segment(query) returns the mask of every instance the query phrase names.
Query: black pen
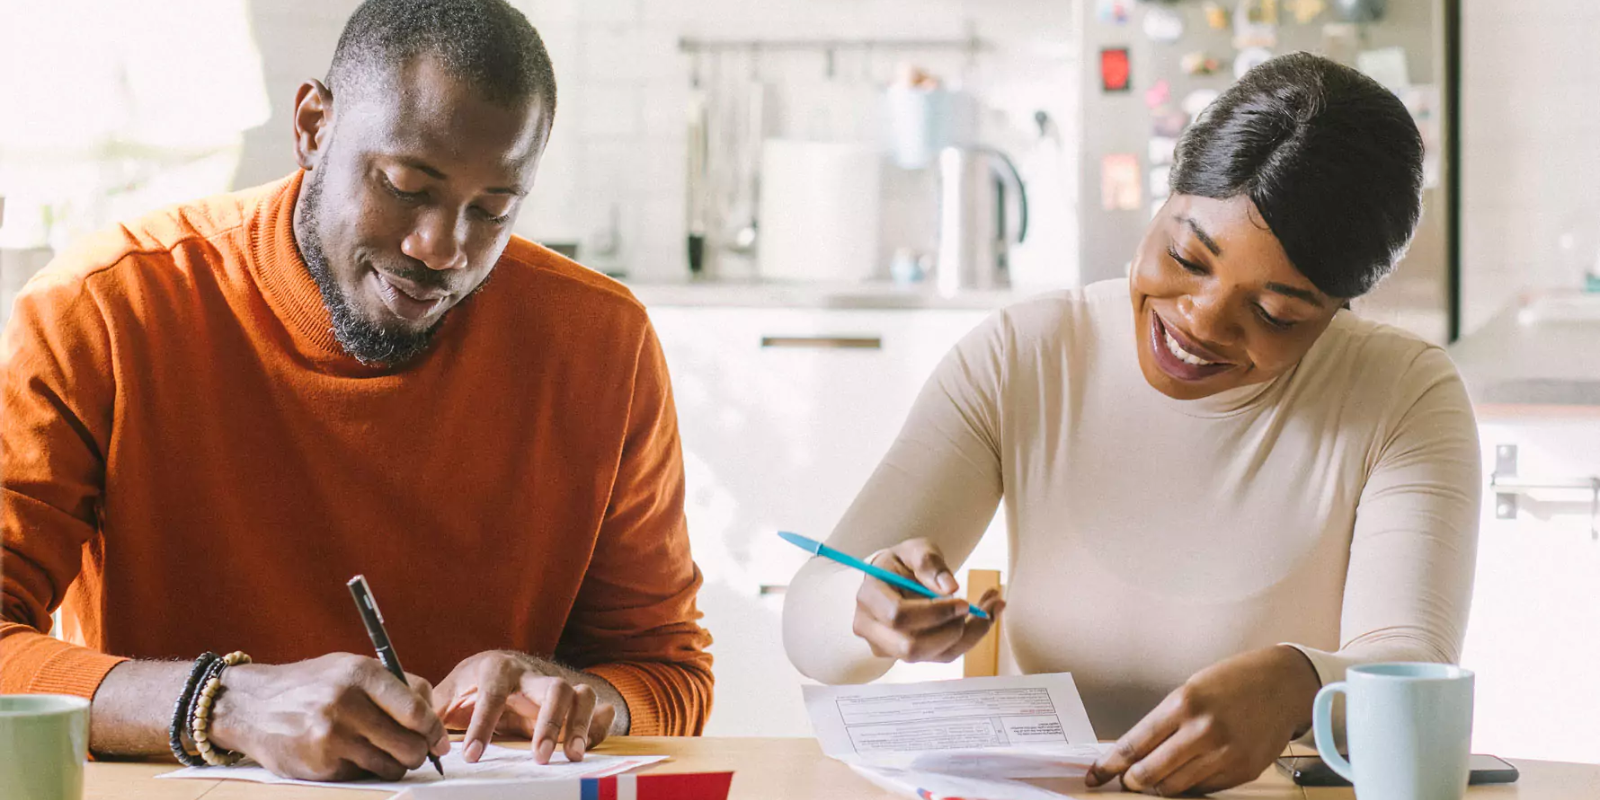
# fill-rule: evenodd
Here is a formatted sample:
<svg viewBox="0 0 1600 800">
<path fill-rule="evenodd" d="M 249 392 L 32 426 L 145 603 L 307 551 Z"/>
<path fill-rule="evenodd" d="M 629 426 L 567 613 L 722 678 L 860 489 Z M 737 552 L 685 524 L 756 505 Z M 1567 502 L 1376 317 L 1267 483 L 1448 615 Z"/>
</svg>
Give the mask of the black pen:
<svg viewBox="0 0 1600 800">
<path fill-rule="evenodd" d="M 349 588 L 367 631 L 376 650 L 378 660 L 409 689 L 409 684 L 385 628 L 381 614 L 363 575 L 358 575 L 346 582 Z M 443 771 L 438 757 L 430 752 L 428 758 L 442 777 Z"/>
</svg>

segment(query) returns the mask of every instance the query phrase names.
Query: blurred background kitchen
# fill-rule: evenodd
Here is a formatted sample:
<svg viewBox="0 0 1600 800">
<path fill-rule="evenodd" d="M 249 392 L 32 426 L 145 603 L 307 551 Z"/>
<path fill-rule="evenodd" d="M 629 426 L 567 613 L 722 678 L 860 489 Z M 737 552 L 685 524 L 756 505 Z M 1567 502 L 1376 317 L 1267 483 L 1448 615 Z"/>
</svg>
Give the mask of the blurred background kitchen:
<svg viewBox="0 0 1600 800">
<path fill-rule="evenodd" d="M 783 588 L 802 556 L 772 535 L 780 527 L 824 537 L 883 454 L 926 375 L 949 347 L 990 312 L 1027 295 L 1122 276 L 1144 224 L 1164 197 L 1173 144 L 1188 122 L 1244 69 L 1278 52 L 1315 50 L 1363 69 L 1405 100 L 1428 141 L 1426 220 L 1397 275 L 1355 309 L 1450 346 L 1478 404 L 1485 451 L 1485 518 L 1467 665 L 1479 670 L 1477 750 L 1512 756 L 1600 762 L 1600 682 L 1590 677 L 1600 649 L 1600 148 L 1599 4 L 1578 0 L 1525 3 L 1435 0 L 515 0 L 544 35 L 557 69 L 561 107 L 537 184 L 516 231 L 622 280 L 650 307 L 673 371 L 688 471 L 691 533 L 707 582 L 700 601 L 717 640 L 718 701 L 708 734 L 801 735 L 808 727 L 778 635 Z M 288 115 L 300 81 L 322 76 L 354 0 L 0 0 L 0 316 L 31 273 L 82 233 L 171 202 L 271 181 L 293 170 Z M 969 567 L 1005 568 L 1004 520 L 998 518 Z M 896 668 L 901 679 L 959 675 L 960 664 Z"/>
</svg>

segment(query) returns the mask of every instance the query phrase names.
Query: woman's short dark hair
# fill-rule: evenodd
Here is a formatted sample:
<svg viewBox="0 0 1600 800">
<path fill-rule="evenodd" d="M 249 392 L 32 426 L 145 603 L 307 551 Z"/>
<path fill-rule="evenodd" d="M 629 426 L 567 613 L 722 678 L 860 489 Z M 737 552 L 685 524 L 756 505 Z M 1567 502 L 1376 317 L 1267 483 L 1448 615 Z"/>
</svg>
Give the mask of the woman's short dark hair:
<svg viewBox="0 0 1600 800">
<path fill-rule="evenodd" d="M 1320 290 L 1336 298 L 1353 298 L 1369 292 L 1402 258 L 1421 217 L 1423 142 L 1409 111 L 1393 93 L 1359 71 L 1307 52 L 1277 57 L 1251 70 L 1204 111 L 1181 138 L 1171 176 L 1172 192 L 1218 199 L 1248 195 L 1296 268 Z"/>
</svg>

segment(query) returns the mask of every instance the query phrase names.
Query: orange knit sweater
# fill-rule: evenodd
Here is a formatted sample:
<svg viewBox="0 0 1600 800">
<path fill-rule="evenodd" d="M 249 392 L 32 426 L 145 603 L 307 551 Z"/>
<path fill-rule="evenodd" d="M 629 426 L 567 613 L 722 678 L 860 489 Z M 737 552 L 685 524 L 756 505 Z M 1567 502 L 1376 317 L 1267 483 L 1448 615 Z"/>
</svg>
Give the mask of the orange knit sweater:
<svg viewBox="0 0 1600 800">
<path fill-rule="evenodd" d="M 120 658 L 190 659 L 203 651 L 243 650 L 265 664 L 371 649 L 344 583 L 357 572 L 368 577 L 407 669 L 436 682 L 474 652 L 507 648 L 556 659 L 603 676 L 627 697 L 636 735 L 699 733 L 712 704 L 709 637 L 695 620 L 700 574 L 691 559 L 684 517 L 681 451 L 666 366 L 645 310 L 621 285 L 514 236 L 486 286 L 450 313 L 428 354 L 396 371 L 366 367 L 343 353 L 332 337 L 329 314 L 297 251 L 290 224 L 302 173 L 271 185 L 171 209 L 114 230 L 62 255 L 24 290 L 0 344 L 0 477 L 3 482 L 3 613 L 0 617 L 0 692 L 56 692 L 90 696 Z M 45 636 L 60 606 L 67 643 Z"/>
</svg>

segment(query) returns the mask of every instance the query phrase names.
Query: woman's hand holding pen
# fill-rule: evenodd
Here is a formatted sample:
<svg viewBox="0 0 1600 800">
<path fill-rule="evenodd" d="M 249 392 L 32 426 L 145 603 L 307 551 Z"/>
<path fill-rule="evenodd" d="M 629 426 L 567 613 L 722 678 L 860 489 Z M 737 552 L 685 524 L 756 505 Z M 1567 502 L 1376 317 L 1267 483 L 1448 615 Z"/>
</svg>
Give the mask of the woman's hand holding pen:
<svg viewBox="0 0 1600 800">
<path fill-rule="evenodd" d="M 443 724 L 429 702 L 432 687 L 422 678 L 408 674 L 409 690 L 376 659 L 349 654 L 334 654 L 285 665 L 241 665 L 226 669 L 210 736 L 219 747 L 244 753 L 276 774 L 306 780 L 343 781 L 374 775 L 386 780 L 399 780 L 411 769 L 422 767 L 429 753 L 442 756 L 450 751 L 450 742 Z"/>
<path fill-rule="evenodd" d="M 970 614 L 967 601 L 960 597 L 932 600 L 909 594 L 871 576 L 864 579 L 857 596 L 853 632 L 868 642 L 875 655 L 912 662 L 925 661 L 949 662 L 960 656 L 982 639 L 1005 606 L 997 590 L 988 592 L 975 604 L 989 615 L 989 620 Z M 868 560 L 873 565 L 912 579 L 944 595 L 953 595 L 959 588 L 939 549 L 925 539 L 912 539 L 876 554 Z"/>
</svg>

